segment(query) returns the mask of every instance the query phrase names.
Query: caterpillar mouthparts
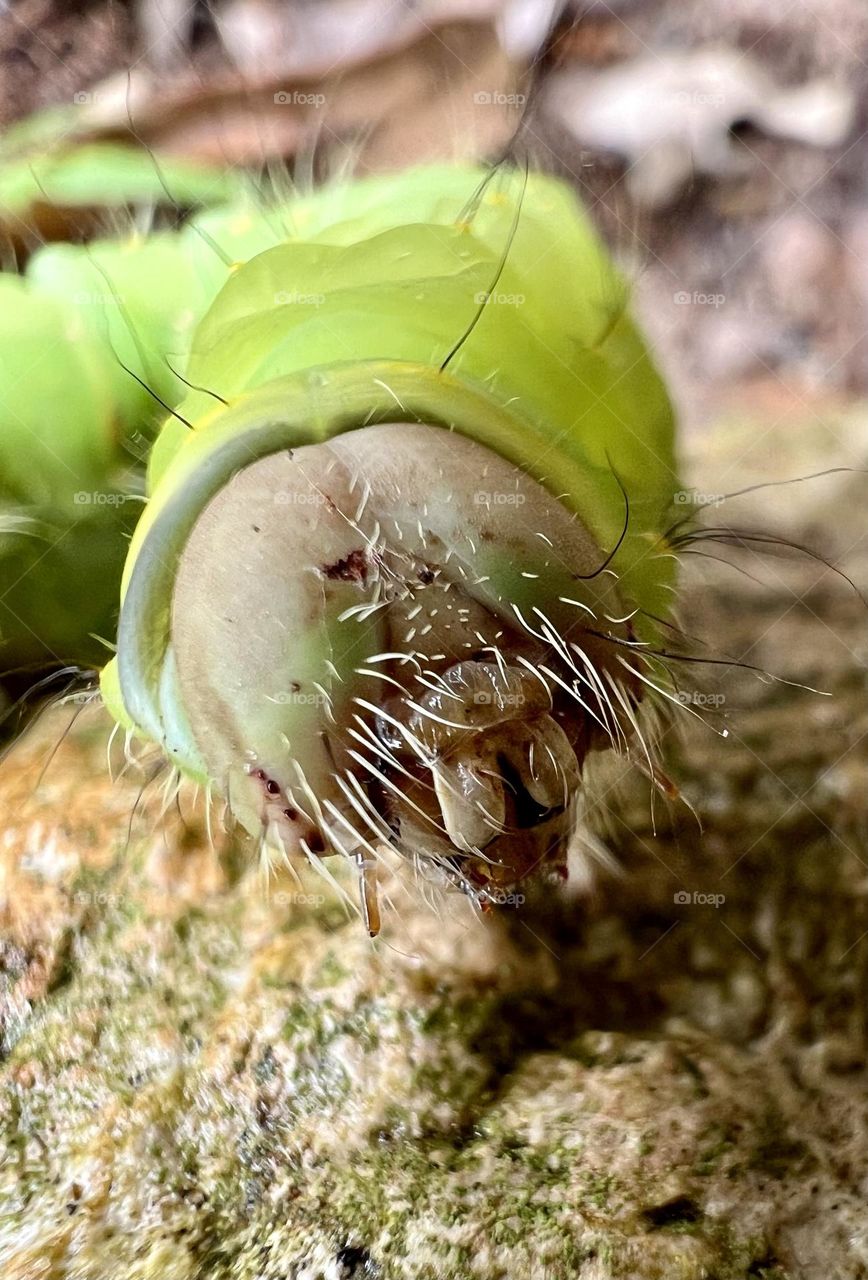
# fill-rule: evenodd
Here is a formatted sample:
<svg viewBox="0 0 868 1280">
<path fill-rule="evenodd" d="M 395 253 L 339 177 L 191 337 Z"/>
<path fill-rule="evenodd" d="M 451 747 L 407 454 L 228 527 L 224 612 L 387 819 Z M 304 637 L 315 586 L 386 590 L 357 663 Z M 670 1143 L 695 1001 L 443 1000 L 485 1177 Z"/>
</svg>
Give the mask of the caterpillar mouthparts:
<svg viewBox="0 0 868 1280">
<path fill-rule="evenodd" d="M 621 657 L 633 634 L 605 553 L 578 518 L 526 472 L 470 438 L 437 426 L 403 422 L 363 427 L 318 443 L 266 455 L 239 470 L 202 509 L 179 556 L 171 603 L 170 643 L 175 722 L 186 726 L 200 758 L 199 769 L 222 793 L 242 825 L 292 856 L 347 855 L 361 866 L 364 914 L 372 934 L 379 928 L 372 870 L 384 846 L 440 871 L 484 903 L 497 900 L 532 874 L 563 877 L 588 752 L 631 739 L 642 687 Z"/>
</svg>

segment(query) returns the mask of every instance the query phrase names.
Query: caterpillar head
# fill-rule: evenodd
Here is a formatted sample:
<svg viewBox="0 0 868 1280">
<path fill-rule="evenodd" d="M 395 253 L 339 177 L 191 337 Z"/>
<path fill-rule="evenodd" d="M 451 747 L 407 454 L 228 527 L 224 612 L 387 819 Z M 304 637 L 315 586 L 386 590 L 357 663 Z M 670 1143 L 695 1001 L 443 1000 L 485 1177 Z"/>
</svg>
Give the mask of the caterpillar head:
<svg viewBox="0 0 868 1280">
<path fill-rule="evenodd" d="M 116 664 L 102 684 L 121 721 L 162 747 L 179 766 L 221 792 L 244 825 L 292 854 L 344 853 L 368 862 L 387 844 L 492 899 L 534 874 L 561 874 L 588 754 L 635 736 L 641 688 L 633 633 L 669 611 L 672 563 L 660 546 L 675 476 L 671 406 L 648 353 L 629 317 L 618 276 L 568 188 L 542 175 L 479 173 L 446 166 L 357 184 L 315 195 L 284 241 L 234 270 L 196 332 L 188 369 L 190 392 L 153 447 L 149 475 L 151 496 L 130 548 Z"/>
<path fill-rule="evenodd" d="M 626 739 L 634 724 L 641 686 L 618 660 L 632 633 L 615 576 L 603 567 L 606 555 L 575 515 L 522 470 L 475 441 L 432 425 L 388 423 L 342 433 L 329 441 L 268 454 L 237 471 L 202 510 L 179 557 L 171 604 L 173 689 L 205 770 L 245 827 L 294 855 L 347 854 L 369 865 L 385 844 L 442 872 L 484 901 L 495 900 L 532 875 L 562 876 L 587 754 Z"/>
</svg>

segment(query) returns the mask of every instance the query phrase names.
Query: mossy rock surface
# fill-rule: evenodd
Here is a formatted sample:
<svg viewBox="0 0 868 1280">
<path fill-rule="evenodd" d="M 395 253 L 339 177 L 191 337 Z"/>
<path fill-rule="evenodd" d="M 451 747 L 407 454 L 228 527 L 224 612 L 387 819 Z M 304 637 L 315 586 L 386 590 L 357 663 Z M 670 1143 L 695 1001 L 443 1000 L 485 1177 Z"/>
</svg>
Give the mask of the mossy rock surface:
<svg viewBox="0 0 868 1280">
<path fill-rule="evenodd" d="M 694 809 L 656 802 L 653 822 L 647 784 L 630 777 L 611 792 L 607 839 L 621 870 L 597 870 L 589 892 L 480 920 L 454 895 L 427 906 L 420 889 L 400 892 L 375 945 L 322 881 L 273 882 L 269 896 L 221 834 L 212 847 L 193 797 L 181 794 L 181 818 L 160 780 L 130 768 L 113 783 L 106 768 L 107 724 L 98 710 L 85 709 L 39 777 L 71 710 L 52 711 L 15 748 L 0 771 L 0 1089 L 0 1274 L 7 1280 L 331 1280 L 349 1276 L 402 1280 L 561 1280 L 856 1280 L 868 1273 L 865 1017 L 868 956 L 865 611 L 843 582 L 814 561 L 766 560 L 764 586 L 721 569 L 688 611 L 687 629 L 701 628 L 716 649 L 833 694 L 830 698 L 712 667 L 684 677 L 686 699 L 728 737 L 695 722 L 670 748 L 671 770 Z M 824 480 L 825 491 L 753 502 L 751 520 L 844 552 L 847 572 L 866 581 L 863 476 Z M 756 423 L 704 441 L 701 490 L 725 459 L 733 489 L 733 461 Z M 830 465 L 826 437 L 805 434 L 773 476 Z"/>
</svg>

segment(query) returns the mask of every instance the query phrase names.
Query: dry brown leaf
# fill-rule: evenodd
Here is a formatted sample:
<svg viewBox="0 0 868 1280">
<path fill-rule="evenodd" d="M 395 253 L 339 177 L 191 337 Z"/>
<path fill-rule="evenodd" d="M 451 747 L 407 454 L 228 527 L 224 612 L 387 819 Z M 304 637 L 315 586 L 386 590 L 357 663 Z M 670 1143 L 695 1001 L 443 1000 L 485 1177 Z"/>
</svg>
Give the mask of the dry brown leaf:
<svg viewBox="0 0 868 1280">
<path fill-rule="evenodd" d="M 82 137 L 132 136 L 164 152 L 233 165 L 261 164 L 309 151 L 352 153 L 361 169 L 386 169 L 424 160 L 491 154 L 514 134 L 524 102 L 521 67 L 508 57 L 491 22 L 449 24 L 389 53 L 319 76 L 293 77 L 271 75 L 257 80 L 230 71 L 206 84 L 188 82 L 165 93 L 158 78 L 140 67 L 95 89 L 81 119 Z"/>
</svg>

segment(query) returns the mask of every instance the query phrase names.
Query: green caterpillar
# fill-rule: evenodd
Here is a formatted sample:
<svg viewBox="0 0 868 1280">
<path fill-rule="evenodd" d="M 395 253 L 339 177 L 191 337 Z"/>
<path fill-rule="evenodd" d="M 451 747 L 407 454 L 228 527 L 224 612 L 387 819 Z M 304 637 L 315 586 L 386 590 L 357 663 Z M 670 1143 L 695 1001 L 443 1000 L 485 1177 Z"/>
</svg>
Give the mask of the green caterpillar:
<svg viewBox="0 0 868 1280">
<path fill-rule="evenodd" d="M 0 245 L 6 268 L 0 276 L 0 677 L 69 662 L 100 665 L 116 626 L 117 592 L 128 540 L 140 512 L 143 487 L 138 456 L 159 421 L 154 393 L 168 404 L 184 390 L 165 358 L 173 350 L 184 363 L 192 329 L 227 276 L 226 266 L 204 244 L 209 218 L 200 230 L 195 221 L 177 233 L 131 233 L 133 220 L 149 226 L 162 209 L 175 218 L 195 206 L 230 203 L 243 209 L 248 187 L 239 177 L 211 168 L 174 160 L 157 166 L 149 154 L 125 144 L 79 143 L 68 110 L 59 109 L 23 121 L 0 140 Z M 125 236 L 84 247 L 65 244 L 35 250 L 45 238 L 73 236 L 116 225 L 126 227 Z M 238 244 L 242 254 L 271 242 L 263 226 Z M 230 250 L 236 241 L 225 213 L 215 221 Z M 13 269 L 32 252 L 22 276 Z"/>
<path fill-rule="evenodd" d="M 490 901 L 532 873 L 562 875 L 584 763 L 592 751 L 613 746 L 648 754 L 638 718 L 643 695 L 660 682 L 643 653 L 671 608 L 674 564 L 663 536 L 676 482 L 671 408 L 662 382 L 627 312 L 624 285 L 567 187 L 539 174 L 440 166 L 332 187 L 268 210 L 214 212 L 141 245 L 48 249 L 35 258 L 29 281 L 0 282 L 74 314 L 79 327 L 62 376 L 81 394 L 96 378 L 124 432 L 148 426 L 147 388 L 174 409 L 150 451 L 146 503 L 127 554 L 116 658 L 102 672 L 103 696 L 121 725 L 160 746 L 176 767 L 222 794 L 243 826 L 293 854 L 343 853 L 359 862 L 368 927 L 377 930 L 373 867 L 383 844 L 434 863 L 470 892 Z M 105 423 L 85 456 L 98 472 L 105 464 Z M 112 301 L 101 309 L 79 305 L 92 294 Z M 69 426 L 91 409 L 69 402 Z"/>
</svg>

